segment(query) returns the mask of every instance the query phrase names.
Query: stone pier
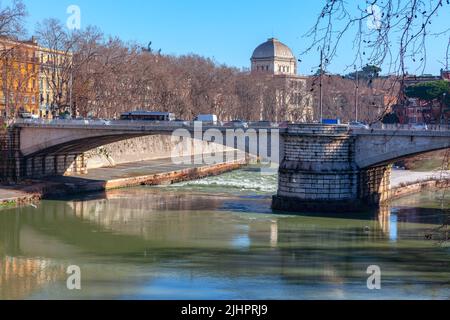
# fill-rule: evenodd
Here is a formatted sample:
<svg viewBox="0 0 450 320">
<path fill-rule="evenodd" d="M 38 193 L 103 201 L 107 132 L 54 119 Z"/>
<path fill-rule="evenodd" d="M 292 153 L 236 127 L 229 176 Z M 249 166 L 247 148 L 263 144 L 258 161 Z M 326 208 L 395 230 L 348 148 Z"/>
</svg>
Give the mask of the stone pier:
<svg viewBox="0 0 450 320">
<path fill-rule="evenodd" d="M 381 166 L 365 169 L 360 169 L 355 162 L 355 138 L 345 126 L 311 125 L 290 126 L 287 132 L 283 134 L 284 146 L 284 152 L 279 171 L 279 182 L 278 193 L 273 199 L 273 208 L 276 210 L 294 212 L 344 212 L 359 211 L 364 208 L 378 205 L 389 198 L 390 178 L 390 166 Z"/>
</svg>

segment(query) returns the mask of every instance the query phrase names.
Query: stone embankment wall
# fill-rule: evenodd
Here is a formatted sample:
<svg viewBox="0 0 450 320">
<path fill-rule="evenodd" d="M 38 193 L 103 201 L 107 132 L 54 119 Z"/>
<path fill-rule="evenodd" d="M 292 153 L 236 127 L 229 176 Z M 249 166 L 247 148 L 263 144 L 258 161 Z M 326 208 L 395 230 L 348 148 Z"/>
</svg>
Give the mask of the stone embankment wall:
<svg viewBox="0 0 450 320">
<path fill-rule="evenodd" d="M 201 141 L 193 139 L 187 139 L 187 141 L 179 142 L 172 141 L 171 136 L 149 136 L 130 139 L 106 145 L 88 152 L 84 155 L 86 163 L 87 170 L 97 168 L 117 165 L 119 164 L 158 159 L 167 158 L 171 157 L 174 153 L 178 156 L 183 156 L 189 153 L 192 155 L 199 154 L 208 154 L 226 151 L 230 151 L 235 150 L 215 143 Z M 183 150 L 183 152 L 175 152 L 177 150 Z M 191 145 L 187 149 L 186 145 Z"/>
<path fill-rule="evenodd" d="M 397 199 L 409 195 L 419 193 L 425 190 L 444 190 L 450 188 L 450 180 L 432 180 L 428 181 L 422 181 L 408 184 L 397 187 L 391 189 L 390 194 L 390 200 Z"/>
</svg>

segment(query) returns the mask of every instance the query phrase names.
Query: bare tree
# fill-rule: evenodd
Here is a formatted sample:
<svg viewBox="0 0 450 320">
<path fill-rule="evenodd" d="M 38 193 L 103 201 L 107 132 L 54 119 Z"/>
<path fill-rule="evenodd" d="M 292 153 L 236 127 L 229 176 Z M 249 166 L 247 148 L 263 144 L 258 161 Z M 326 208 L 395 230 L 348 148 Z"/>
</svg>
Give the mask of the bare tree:
<svg viewBox="0 0 450 320">
<path fill-rule="evenodd" d="M 324 5 L 315 23 L 305 36 L 312 40 L 304 52 L 305 53 L 318 49 L 322 50 L 324 55 L 323 68 L 330 64 L 337 55 L 341 44 L 350 38 L 355 52 L 354 59 L 348 68 L 355 66 L 361 67 L 365 65 L 387 66 L 386 73 L 396 74 L 399 85 L 394 85 L 389 89 L 393 93 L 395 88 L 400 88 L 397 92 L 399 100 L 403 100 L 404 79 L 410 71 L 407 66 L 416 65 L 416 70 L 425 70 L 427 59 L 427 39 L 432 36 L 437 37 L 447 37 L 450 32 L 450 27 L 434 23 L 439 17 L 439 13 L 449 10 L 449 0 L 381 0 L 348 2 L 344 0 L 326 0 Z"/>
<path fill-rule="evenodd" d="M 16 38 L 24 34 L 24 19 L 27 14 L 25 6 L 21 0 L 13 0 L 10 6 L 0 7 L 0 37 Z"/>
</svg>

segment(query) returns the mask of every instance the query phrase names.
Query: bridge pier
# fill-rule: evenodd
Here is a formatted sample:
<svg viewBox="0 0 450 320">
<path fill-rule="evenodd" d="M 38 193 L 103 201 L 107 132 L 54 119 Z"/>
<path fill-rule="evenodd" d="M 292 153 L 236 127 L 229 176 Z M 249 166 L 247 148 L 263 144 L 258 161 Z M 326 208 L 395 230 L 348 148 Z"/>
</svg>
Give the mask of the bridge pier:
<svg viewBox="0 0 450 320">
<path fill-rule="evenodd" d="M 347 127 L 339 126 L 307 125 L 292 126 L 283 134 L 284 146 L 284 158 L 281 162 L 279 173 L 279 184 L 278 193 L 273 199 L 272 207 L 276 210 L 292 212 L 352 212 L 361 210 L 368 207 L 377 206 L 382 202 L 388 200 L 390 184 L 390 167 L 382 166 L 366 169 L 359 169 L 355 161 L 355 137 L 350 134 Z"/>
</svg>

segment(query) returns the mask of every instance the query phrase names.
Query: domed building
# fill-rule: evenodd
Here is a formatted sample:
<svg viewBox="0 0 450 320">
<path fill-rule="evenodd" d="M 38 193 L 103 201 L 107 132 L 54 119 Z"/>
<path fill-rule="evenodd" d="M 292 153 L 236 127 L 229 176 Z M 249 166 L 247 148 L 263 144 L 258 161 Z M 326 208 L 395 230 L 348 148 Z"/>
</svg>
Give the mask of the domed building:
<svg viewBox="0 0 450 320">
<path fill-rule="evenodd" d="M 276 75 L 297 75 L 297 61 L 291 49 L 277 39 L 271 38 L 266 42 L 257 47 L 254 52 L 251 59 L 252 67 L 252 72 L 264 72 Z"/>
<path fill-rule="evenodd" d="M 265 88 L 264 97 L 261 97 L 261 107 L 260 120 L 303 122 L 312 121 L 314 116 L 313 107 L 313 97 L 311 93 L 308 89 L 307 78 L 297 74 L 297 60 L 291 49 L 286 45 L 274 38 L 270 38 L 264 43 L 260 45 L 255 49 L 251 58 L 251 73 L 256 76 L 257 81 L 265 81 Z"/>
</svg>

